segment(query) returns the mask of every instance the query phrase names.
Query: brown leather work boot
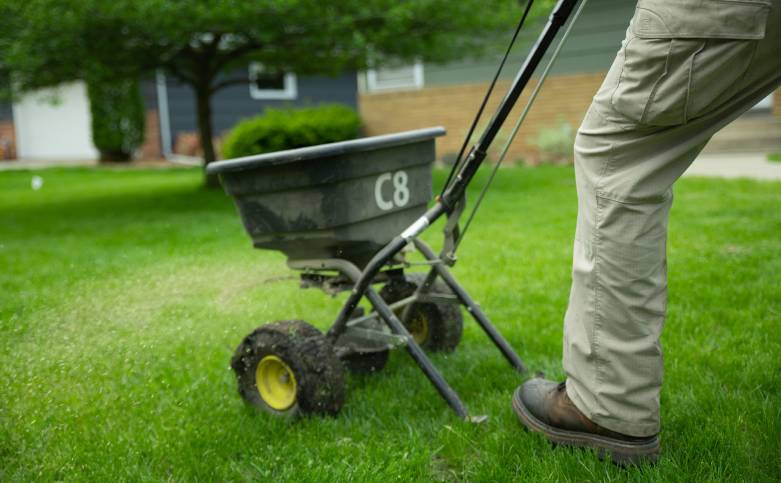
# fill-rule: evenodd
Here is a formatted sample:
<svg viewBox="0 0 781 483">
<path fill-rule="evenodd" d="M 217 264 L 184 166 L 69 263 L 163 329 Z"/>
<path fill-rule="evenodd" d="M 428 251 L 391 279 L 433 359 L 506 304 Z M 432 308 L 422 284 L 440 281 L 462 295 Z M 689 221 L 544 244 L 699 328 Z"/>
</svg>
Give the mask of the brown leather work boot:
<svg viewBox="0 0 781 483">
<path fill-rule="evenodd" d="M 658 435 L 646 437 L 635 437 L 613 432 L 592 422 L 576 407 L 567 394 L 565 382 L 559 383 L 540 378 L 536 378 L 526 382 L 515 390 L 512 400 L 513 408 L 522 424 L 530 430 L 543 433 L 547 439 L 557 444 L 591 448 L 595 448 L 601 458 L 608 454 L 614 463 L 624 465 L 638 465 L 642 463 L 655 463 L 659 457 L 660 445 Z"/>
</svg>

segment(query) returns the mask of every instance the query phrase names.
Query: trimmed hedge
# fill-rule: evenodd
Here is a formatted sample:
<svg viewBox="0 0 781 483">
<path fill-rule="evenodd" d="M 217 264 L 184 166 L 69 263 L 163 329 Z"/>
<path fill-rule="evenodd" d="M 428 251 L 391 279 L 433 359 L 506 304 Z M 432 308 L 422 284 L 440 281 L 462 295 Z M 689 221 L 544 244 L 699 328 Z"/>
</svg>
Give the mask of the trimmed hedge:
<svg viewBox="0 0 781 483">
<path fill-rule="evenodd" d="M 143 143 L 144 136 L 145 116 L 142 97 L 138 79 L 108 80 L 91 79 L 88 83 L 88 92 L 92 123 L 92 133 L 93 143 L 99 151 L 101 161 L 129 161 L 132 157 L 134 150 Z"/>
<path fill-rule="evenodd" d="M 352 139 L 358 137 L 361 125 L 360 119 L 357 113 L 349 107 L 336 104 L 330 104 L 311 108 L 295 109 L 267 109 L 262 116 L 246 119 L 238 123 L 227 135 L 222 146 L 223 158 L 232 158 Z"/>
</svg>

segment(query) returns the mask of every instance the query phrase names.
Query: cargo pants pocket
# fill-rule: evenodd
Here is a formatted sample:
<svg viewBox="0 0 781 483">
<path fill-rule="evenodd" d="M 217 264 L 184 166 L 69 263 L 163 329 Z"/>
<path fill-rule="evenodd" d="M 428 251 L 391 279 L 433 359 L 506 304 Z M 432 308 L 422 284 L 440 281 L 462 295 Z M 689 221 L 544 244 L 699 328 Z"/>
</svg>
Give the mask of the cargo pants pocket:
<svg viewBox="0 0 781 483">
<path fill-rule="evenodd" d="M 609 99 L 611 109 L 635 124 L 663 127 L 682 124 L 715 110 L 739 91 L 741 80 L 751 63 L 758 40 L 764 37 L 764 24 L 758 29 L 756 23 L 730 25 L 730 29 L 718 28 L 719 17 L 707 22 L 702 20 L 709 12 L 702 12 L 695 23 L 669 18 L 675 14 L 675 8 L 661 9 L 659 14 L 642 1 L 632 20 L 625 40 L 617 59 L 620 65 L 613 65 L 614 84 Z M 757 12 L 764 13 L 753 5 L 730 4 L 736 15 L 745 15 L 757 20 Z M 759 21 L 766 21 L 766 16 L 759 16 Z"/>
</svg>

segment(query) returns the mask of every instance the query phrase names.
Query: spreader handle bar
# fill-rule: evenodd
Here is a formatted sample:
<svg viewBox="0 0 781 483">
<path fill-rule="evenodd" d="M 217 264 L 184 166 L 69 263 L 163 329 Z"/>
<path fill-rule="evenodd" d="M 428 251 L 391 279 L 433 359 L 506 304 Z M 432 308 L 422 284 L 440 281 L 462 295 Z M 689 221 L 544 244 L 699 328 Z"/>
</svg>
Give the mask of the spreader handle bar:
<svg viewBox="0 0 781 483">
<path fill-rule="evenodd" d="M 442 215 L 449 213 L 463 196 L 467 186 L 484 159 L 487 151 L 520 95 L 560 29 L 566 22 L 579 0 L 559 0 L 544 29 L 482 136 L 436 203 L 422 216 L 378 252 L 354 281 L 354 287 L 327 335 L 331 340 L 335 340 L 345 331 L 347 322 L 363 296 L 367 295 L 377 311 L 391 326 L 394 332 L 406 335 L 407 331 L 378 295 L 370 289 L 371 283 L 382 268 L 399 252 Z M 408 350 L 437 388 L 441 394 L 462 418 L 466 415 L 466 410 L 454 391 L 447 385 L 415 342 L 408 345 Z M 479 323 L 512 364 L 520 371 L 526 369 L 521 361 L 490 323 L 482 323 L 488 319 L 480 312 L 477 318 Z M 460 290 L 456 290 L 457 295 L 470 306 L 477 306 Z"/>
<path fill-rule="evenodd" d="M 487 151 L 497 135 L 551 44 L 554 40 L 560 28 L 566 23 L 579 0 L 559 0 L 541 34 L 514 80 L 511 86 L 478 142 L 472 149 L 457 174 L 443 192 L 442 201 L 449 211 L 463 195 L 469 183 L 486 156 Z"/>
<path fill-rule="evenodd" d="M 472 150 L 457 174 L 435 205 L 401 234 L 393 239 L 374 256 L 364 269 L 328 334 L 333 340 L 345 330 L 347 321 L 375 277 L 383 267 L 414 238 L 442 215 L 451 211 L 455 204 L 464 194 L 466 187 L 485 158 L 487 150 L 497 134 L 548 48 L 555 38 L 561 26 L 565 24 L 579 0 L 559 0 L 552 13 L 539 39 L 535 44 L 492 120 L 476 146 Z"/>
</svg>

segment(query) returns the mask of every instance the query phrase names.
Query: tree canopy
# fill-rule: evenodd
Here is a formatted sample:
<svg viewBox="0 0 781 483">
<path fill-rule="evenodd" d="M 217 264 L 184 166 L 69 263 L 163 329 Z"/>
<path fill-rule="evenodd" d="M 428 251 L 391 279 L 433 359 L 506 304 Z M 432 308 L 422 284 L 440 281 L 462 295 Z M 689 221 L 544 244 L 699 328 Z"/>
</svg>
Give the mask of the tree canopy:
<svg viewBox="0 0 781 483">
<path fill-rule="evenodd" d="M 260 61 L 265 68 L 307 74 L 332 74 L 382 64 L 389 60 L 421 59 L 431 62 L 442 62 L 478 52 L 508 30 L 520 14 L 520 7 L 512 0 L 296 0 L 266 0 L 258 3 L 236 0 L 28 0 L 24 2 L 0 0 L 0 11 L 8 13 L 10 29 L 0 36 L 0 71 L 11 72 L 12 85 L 19 91 L 54 85 L 64 81 L 88 78 L 93 70 L 109 71 L 118 79 L 145 76 L 159 68 L 194 89 L 197 107 L 199 132 L 206 164 L 215 159 L 212 138 L 210 98 L 216 91 L 231 84 L 248 82 L 246 66 L 249 61 Z"/>
</svg>

